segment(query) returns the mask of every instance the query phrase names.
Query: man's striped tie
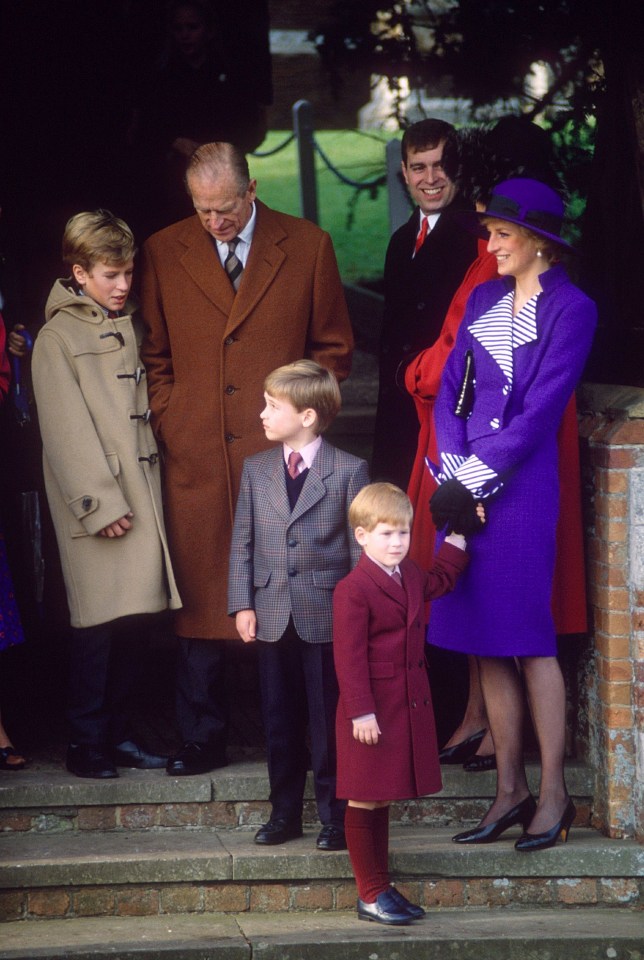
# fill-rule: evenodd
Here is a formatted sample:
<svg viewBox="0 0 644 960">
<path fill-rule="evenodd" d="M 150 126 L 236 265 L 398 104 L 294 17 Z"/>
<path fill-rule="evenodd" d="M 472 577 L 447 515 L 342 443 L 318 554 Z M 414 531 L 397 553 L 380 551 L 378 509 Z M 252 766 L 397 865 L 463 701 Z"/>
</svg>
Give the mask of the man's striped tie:
<svg viewBox="0 0 644 960">
<path fill-rule="evenodd" d="M 236 293 L 240 284 L 243 271 L 243 267 L 242 263 L 237 256 L 235 252 L 236 246 L 240 241 L 240 237 L 234 237 L 228 244 L 228 254 L 224 263 L 225 269 L 229 277 Z"/>
</svg>

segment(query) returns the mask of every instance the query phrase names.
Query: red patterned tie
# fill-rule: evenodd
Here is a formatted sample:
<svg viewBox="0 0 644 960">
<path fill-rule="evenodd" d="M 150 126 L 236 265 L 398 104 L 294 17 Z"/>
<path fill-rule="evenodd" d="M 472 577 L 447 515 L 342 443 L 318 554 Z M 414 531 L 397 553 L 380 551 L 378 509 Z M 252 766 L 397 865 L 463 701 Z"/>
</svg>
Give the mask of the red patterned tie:
<svg viewBox="0 0 644 960">
<path fill-rule="evenodd" d="M 288 464 L 287 468 L 289 474 L 292 479 L 296 479 L 300 472 L 298 468 L 303 459 L 302 455 L 299 452 L 293 451 L 288 455 Z"/>
<path fill-rule="evenodd" d="M 422 220 L 421 227 L 416 240 L 414 252 L 414 256 L 416 255 L 422 246 L 426 238 L 428 231 L 428 218 L 423 216 Z"/>
</svg>

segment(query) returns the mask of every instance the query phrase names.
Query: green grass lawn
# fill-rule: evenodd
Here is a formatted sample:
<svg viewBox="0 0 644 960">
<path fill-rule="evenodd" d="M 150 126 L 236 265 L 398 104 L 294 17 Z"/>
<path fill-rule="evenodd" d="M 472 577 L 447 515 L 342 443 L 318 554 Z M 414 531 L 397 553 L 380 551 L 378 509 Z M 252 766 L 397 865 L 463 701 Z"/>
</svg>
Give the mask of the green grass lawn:
<svg viewBox="0 0 644 960">
<path fill-rule="evenodd" d="M 353 187 L 343 184 L 316 153 L 316 166 L 318 189 L 318 209 L 320 226 L 329 232 L 332 237 L 342 277 L 346 282 L 373 281 L 381 278 L 389 233 L 386 187 L 379 187 L 374 198 L 369 190 L 356 191 Z M 348 130 L 316 131 L 316 140 L 333 165 L 345 176 L 354 181 L 368 182 L 385 173 L 385 146 L 389 136 Z M 248 157 L 252 175 L 258 179 L 258 196 L 270 206 L 294 215 L 301 215 L 300 206 L 296 145 L 293 141 L 287 147 L 271 157 Z M 274 148 L 287 138 L 289 131 L 271 131 L 259 150 L 264 151 Z"/>
</svg>

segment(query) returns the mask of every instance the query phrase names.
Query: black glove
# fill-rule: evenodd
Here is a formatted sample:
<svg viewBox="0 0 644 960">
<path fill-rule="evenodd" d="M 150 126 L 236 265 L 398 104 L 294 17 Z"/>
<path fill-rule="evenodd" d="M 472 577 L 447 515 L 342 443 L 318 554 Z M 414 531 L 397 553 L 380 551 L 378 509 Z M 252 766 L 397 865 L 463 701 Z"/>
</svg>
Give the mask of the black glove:
<svg viewBox="0 0 644 960">
<path fill-rule="evenodd" d="M 431 498 L 429 506 L 436 529 L 441 530 L 448 526 L 448 531 L 464 535 L 470 535 L 476 532 L 483 525 L 476 512 L 477 502 L 471 492 L 457 479 L 453 478 L 440 485 Z"/>
</svg>

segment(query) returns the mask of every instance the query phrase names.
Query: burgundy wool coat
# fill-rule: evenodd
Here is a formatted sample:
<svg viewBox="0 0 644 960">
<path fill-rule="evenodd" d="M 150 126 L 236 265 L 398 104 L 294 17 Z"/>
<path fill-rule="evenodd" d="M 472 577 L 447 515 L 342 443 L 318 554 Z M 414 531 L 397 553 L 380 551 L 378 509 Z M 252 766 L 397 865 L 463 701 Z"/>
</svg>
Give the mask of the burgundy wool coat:
<svg viewBox="0 0 644 960">
<path fill-rule="evenodd" d="M 450 544 L 444 544 L 437 556 L 432 570 L 426 573 L 408 558 L 401 565 L 403 589 L 375 563 L 363 554 L 356 568 L 337 585 L 334 596 L 334 655 L 340 693 L 336 719 L 337 761 L 337 797 L 360 801 L 383 801 L 412 798 L 438 792 L 442 786 L 431 695 L 425 663 L 425 601 L 434 599 L 453 589 L 458 576 L 469 564 L 466 553 Z M 361 743 L 353 738 L 352 718 L 375 712 L 381 735 L 376 746 Z"/>
<path fill-rule="evenodd" d="M 263 380 L 274 368 L 307 356 L 334 371 L 341 381 L 349 374 L 353 339 L 338 268 L 329 235 L 310 222 L 279 213 L 256 201 L 257 219 L 249 256 L 236 296 L 213 243 L 195 215 L 154 234 L 144 245 L 141 299 L 142 314 L 147 330 L 140 353 L 146 366 L 153 428 L 164 455 L 165 511 L 172 559 L 184 606 L 174 623 L 178 636 L 238 640 L 233 621 L 227 615 L 228 563 L 234 512 L 245 458 L 269 446 L 258 416 L 263 406 Z"/>
</svg>

